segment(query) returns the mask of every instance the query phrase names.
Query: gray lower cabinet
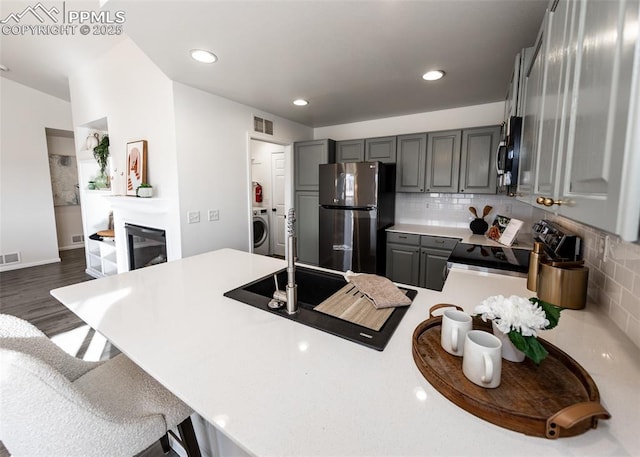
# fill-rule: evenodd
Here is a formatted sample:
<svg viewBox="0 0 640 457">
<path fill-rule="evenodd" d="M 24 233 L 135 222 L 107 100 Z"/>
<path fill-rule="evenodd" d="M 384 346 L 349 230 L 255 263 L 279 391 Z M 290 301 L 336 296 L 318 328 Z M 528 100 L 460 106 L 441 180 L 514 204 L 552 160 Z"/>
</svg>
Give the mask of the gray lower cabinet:
<svg viewBox="0 0 640 457">
<path fill-rule="evenodd" d="M 360 162 L 364 161 L 365 153 L 365 142 L 364 138 L 359 140 L 349 140 L 336 142 L 336 163 L 345 162 Z"/>
<path fill-rule="evenodd" d="M 496 194 L 497 175 L 496 168 L 496 157 L 500 134 L 500 126 L 489 127 L 462 130 L 462 147 L 460 165 L 459 192 L 479 194 Z"/>
<path fill-rule="evenodd" d="M 386 137 L 370 138 L 365 140 L 365 161 L 378 161 L 384 163 L 396 163 L 396 136 Z"/>
<path fill-rule="evenodd" d="M 394 232 L 387 232 L 386 265 L 386 277 L 395 282 L 418 286 L 419 284 L 420 260 L 420 235 Z"/>
<path fill-rule="evenodd" d="M 420 287 L 434 290 L 441 291 L 445 283 L 447 275 L 447 262 L 451 251 L 435 249 L 422 248 L 420 252 L 421 256 L 420 263 L 421 268 L 420 275 Z"/>
<path fill-rule="evenodd" d="M 395 282 L 422 287 L 434 290 L 441 291 L 445 283 L 447 270 L 447 261 L 458 240 L 451 238 L 393 232 L 388 232 L 387 237 L 386 260 L 386 277 Z"/>
<path fill-rule="evenodd" d="M 319 192 L 315 191 L 296 191 L 295 196 L 296 224 L 297 248 L 298 260 L 303 263 L 317 265 L 319 261 Z"/>
</svg>

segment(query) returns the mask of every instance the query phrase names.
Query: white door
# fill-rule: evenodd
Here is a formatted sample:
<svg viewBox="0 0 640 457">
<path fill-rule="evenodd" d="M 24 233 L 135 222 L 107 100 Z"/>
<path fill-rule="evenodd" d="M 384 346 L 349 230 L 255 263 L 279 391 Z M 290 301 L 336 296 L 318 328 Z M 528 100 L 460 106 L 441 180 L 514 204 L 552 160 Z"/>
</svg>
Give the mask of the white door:
<svg viewBox="0 0 640 457">
<path fill-rule="evenodd" d="M 272 194 L 271 198 L 272 206 L 271 218 L 270 222 L 271 228 L 271 250 L 273 255 L 285 256 L 285 252 L 286 235 L 285 209 L 285 157 L 284 152 L 277 152 L 271 154 L 272 190 Z"/>
</svg>

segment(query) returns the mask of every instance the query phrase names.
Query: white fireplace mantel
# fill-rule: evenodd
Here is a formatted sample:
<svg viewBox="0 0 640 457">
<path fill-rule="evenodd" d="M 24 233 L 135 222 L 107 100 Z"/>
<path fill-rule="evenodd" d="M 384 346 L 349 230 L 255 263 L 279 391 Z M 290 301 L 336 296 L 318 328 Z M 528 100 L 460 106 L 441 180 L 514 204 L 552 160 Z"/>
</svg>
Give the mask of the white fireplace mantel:
<svg viewBox="0 0 640 457">
<path fill-rule="evenodd" d="M 127 240 L 124 228 L 126 223 L 158 229 L 167 231 L 167 257 L 169 261 L 180 258 L 181 253 L 179 222 L 177 225 L 176 218 L 175 201 L 163 198 L 142 198 L 130 196 L 104 196 L 113 211 L 118 273 L 129 271 L 127 245 Z"/>
<path fill-rule="evenodd" d="M 169 200 L 160 198 L 142 198 L 130 196 L 105 196 L 110 205 L 114 209 L 119 209 L 140 213 L 160 214 L 167 213 L 169 209 Z"/>
</svg>

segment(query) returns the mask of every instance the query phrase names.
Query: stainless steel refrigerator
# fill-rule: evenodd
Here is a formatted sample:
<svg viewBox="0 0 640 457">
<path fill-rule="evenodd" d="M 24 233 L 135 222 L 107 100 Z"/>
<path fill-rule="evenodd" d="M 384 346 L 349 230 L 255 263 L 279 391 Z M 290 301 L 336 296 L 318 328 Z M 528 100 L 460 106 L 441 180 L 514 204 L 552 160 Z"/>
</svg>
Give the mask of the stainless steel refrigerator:
<svg viewBox="0 0 640 457">
<path fill-rule="evenodd" d="M 395 165 L 375 162 L 323 164 L 319 166 L 319 266 L 340 271 L 351 270 L 355 272 L 375 273 L 381 275 L 385 274 L 386 228 L 394 224 L 395 202 Z"/>
</svg>

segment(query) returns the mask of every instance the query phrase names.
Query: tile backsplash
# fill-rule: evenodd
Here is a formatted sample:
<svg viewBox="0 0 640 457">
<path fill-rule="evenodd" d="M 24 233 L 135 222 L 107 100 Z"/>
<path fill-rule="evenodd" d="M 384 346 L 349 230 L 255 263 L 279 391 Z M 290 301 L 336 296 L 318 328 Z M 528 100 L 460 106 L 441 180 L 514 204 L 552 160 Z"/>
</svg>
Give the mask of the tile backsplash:
<svg viewBox="0 0 640 457">
<path fill-rule="evenodd" d="M 474 217 L 468 207 L 474 206 L 480 216 L 485 205 L 491 205 L 493 209 L 485 219 L 490 225 L 497 214 L 523 220 L 524 225 L 521 231 L 525 233 L 530 233 L 533 221 L 532 216 L 533 208 L 529 205 L 522 203 L 515 199 L 501 195 L 417 193 L 396 193 L 396 213 L 395 222 L 399 224 L 417 224 L 467 228 Z"/>
<path fill-rule="evenodd" d="M 490 205 L 494 208 L 485 219 L 490 225 L 497 214 L 523 220 L 524 224 L 521 233 L 525 236 L 530 233 L 532 224 L 541 219 L 548 219 L 583 238 L 584 258 L 589 269 L 588 300 L 587 306 L 596 309 L 609 317 L 633 342 L 636 346 L 640 347 L 640 244 L 626 243 L 616 236 L 550 213 L 503 195 L 398 193 L 396 197 L 396 212 L 395 223 L 400 224 L 418 224 L 466 228 L 474 217 L 467 208 L 474 206 L 480 215 L 485 205 Z"/>
<path fill-rule="evenodd" d="M 538 209 L 534 209 L 533 215 L 536 220 L 546 218 L 580 236 L 583 240 L 584 257 L 586 264 L 589 268 L 588 297 L 587 306 L 593 306 L 606 315 L 633 341 L 636 346 L 640 347 L 640 245 L 623 241 L 618 237 L 582 224 L 552 214 Z"/>
</svg>

